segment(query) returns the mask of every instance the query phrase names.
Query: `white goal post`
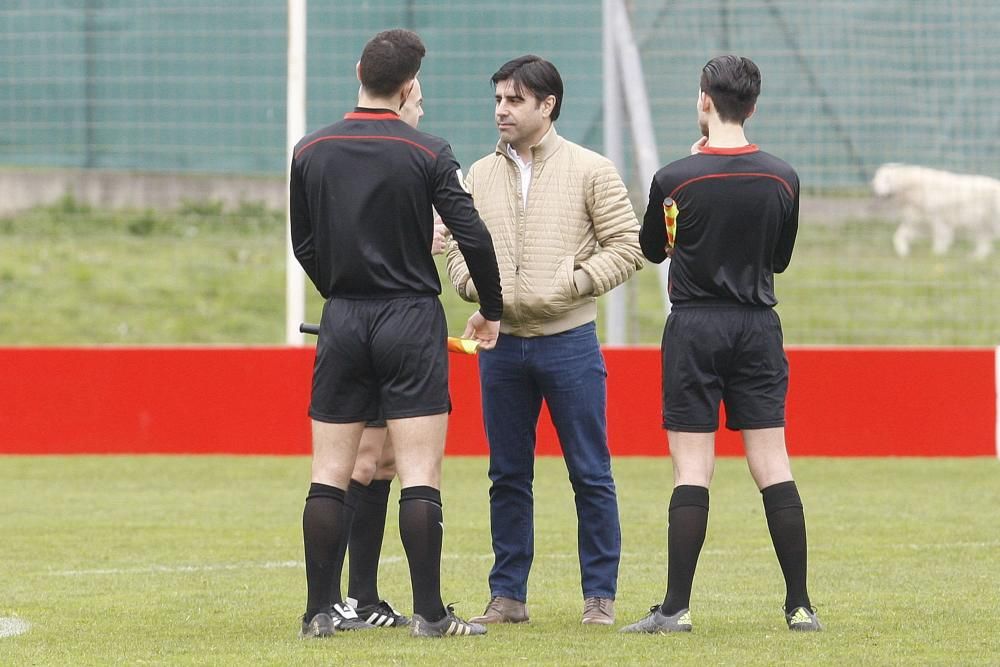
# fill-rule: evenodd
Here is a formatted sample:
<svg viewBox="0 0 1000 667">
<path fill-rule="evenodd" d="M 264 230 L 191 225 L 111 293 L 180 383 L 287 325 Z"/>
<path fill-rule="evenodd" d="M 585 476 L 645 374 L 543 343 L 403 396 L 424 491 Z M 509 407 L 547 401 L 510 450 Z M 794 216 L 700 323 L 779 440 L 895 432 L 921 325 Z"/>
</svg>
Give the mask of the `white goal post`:
<svg viewBox="0 0 1000 667">
<path fill-rule="evenodd" d="M 288 35 L 286 129 L 286 184 L 288 183 L 294 146 L 305 133 L 306 123 L 306 0 L 288 0 Z M 286 216 L 286 312 L 285 335 L 286 345 L 304 345 L 304 335 L 299 332 L 299 324 L 303 322 L 305 317 L 305 275 L 294 255 L 290 232 L 289 196 L 285 196 Z"/>
</svg>

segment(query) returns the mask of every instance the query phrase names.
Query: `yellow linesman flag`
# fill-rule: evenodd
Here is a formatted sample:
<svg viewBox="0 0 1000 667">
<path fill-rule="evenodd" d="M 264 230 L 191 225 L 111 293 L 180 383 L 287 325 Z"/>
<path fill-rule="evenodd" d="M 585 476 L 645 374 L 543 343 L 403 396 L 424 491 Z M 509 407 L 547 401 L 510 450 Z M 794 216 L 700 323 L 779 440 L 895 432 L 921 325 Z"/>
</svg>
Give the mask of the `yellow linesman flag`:
<svg viewBox="0 0 1000 667">
<path fill-rule="evenodd" d="M 663 213 L 667 236 L 667 245 L 664 250 L 668 250 L 675 246 L 677 224 L 676 222 L 679 211 L 675 201 L 668 197 L 663 200 Z"/>
</svg>

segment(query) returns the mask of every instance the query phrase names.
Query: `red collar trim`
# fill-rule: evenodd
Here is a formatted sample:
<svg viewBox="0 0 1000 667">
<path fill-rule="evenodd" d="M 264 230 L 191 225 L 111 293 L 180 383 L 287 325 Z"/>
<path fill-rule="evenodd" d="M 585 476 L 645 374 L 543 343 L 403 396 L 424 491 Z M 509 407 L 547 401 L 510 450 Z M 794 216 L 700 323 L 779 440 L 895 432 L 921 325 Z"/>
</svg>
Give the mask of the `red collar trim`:
<svg viewBox="0 0 1000 667">
<path fill-rule="evenodd" d="M 759 151 L 759 147 L 754 144 L 749 144 L 745 146 L 730 148 L 723 148 L 707 146 L 704 146 L 700 148 L 699 152 L 703 154 L 718 155 L 740 155 L 752 153 Z"/>
<path fill-rule="evenodd" d="M 388 111 L 374 112 L 348 112 L 344 117 L 345 120 L 398 120 L 399 116 L 396 112 Z"/>
</svg>

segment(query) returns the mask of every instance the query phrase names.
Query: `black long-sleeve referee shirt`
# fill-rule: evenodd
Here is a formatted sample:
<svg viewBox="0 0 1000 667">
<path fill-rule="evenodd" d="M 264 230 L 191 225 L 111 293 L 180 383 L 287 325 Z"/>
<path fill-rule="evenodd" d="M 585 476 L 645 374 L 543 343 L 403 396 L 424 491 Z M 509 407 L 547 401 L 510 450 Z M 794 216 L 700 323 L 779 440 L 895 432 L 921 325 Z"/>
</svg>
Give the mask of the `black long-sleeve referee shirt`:
<svg viewBox="0 0 1000 667">
<path fill-rule="evenodd" d="M 492 239 L 461 182 L 460 168 L 447 141 L 412 128 L 390 110 L 357 108 L 341 121 L 304 137 L 295 147 L 290 174 L 290 218 L 293 252 L 323 298 L 383 298 L 441 294 L 441 285 L 431 251 L 433 232 L 432 205 L 437 209 L 467 262 L 480 299 L 480 311 L 487 320 L 499 320 L 502 313 L 500 278 Z"/>
<path fill-rule="evenodd" d="M 793 168 L 778 158 L 750 145 L 731 149 L 704 147 L 700 152 L 669 164 L 658 171 L 652 181 L 648 203 L 640 232 L 640 242 L 644 255 L 655 264 L 666 260 L 667 237 L 663 211 L 664 198 L 671 197 L 678 208 L 675 246 L 669 269 L 668 293 L 672 304 L 719 301 L 769 307 L 776 305 L 773 274 L 783 272 L 789 264 L 797 232 L 799 201 L 799 179 Z"/>
</svg>

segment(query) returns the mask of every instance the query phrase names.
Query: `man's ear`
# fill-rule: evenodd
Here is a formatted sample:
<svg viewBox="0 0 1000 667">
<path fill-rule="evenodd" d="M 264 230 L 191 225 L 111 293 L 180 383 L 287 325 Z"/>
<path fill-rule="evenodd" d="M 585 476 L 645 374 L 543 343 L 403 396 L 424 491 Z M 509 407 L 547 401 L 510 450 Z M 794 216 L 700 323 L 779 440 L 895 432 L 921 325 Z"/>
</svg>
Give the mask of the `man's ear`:
<svg viewBox="0 0 1000 667">
<path fill-rule="evenodd" d="M 399 91 L 400 99 L 400 110 L 404 106 L 414 87 L 416 79 L 415 77 L 403 83 Z"/>
<path fill-rule="evenodd" d="M 551 114 L 555 107 L 556 99 L 555 95 L 548 95 L 542 102 L 542 108 L 543 116 L 547 118 L 551 116 Z"/>
<path fill-rule="evenodd" d="M 356 76 L 358 81 L 361 82 L 361 67 L 360 62 L 359 60 L 356 64 Z"/>
<path fill-rule="evenodd" d="M 699 107 L 702 112 L 709 113 L 714 107 L 714 103 L 709 95 L 703 91 L 700 91 L 699 95 Z"/>
<path fill-rule="evenodd" d="M 752 117 L 756 111 L 756 104 L 754 104 L 754 105 L 750 112 L 744 120 L 744 122 Z"/>
</svg>

